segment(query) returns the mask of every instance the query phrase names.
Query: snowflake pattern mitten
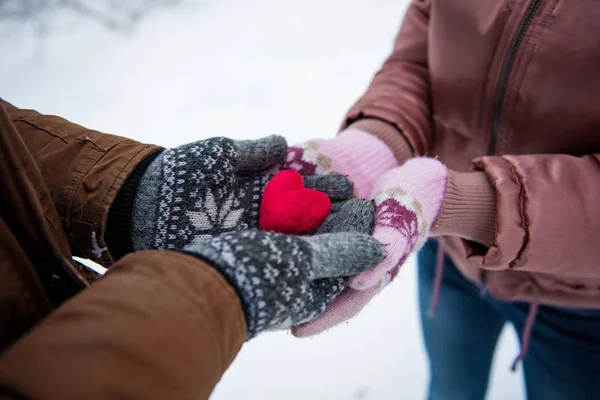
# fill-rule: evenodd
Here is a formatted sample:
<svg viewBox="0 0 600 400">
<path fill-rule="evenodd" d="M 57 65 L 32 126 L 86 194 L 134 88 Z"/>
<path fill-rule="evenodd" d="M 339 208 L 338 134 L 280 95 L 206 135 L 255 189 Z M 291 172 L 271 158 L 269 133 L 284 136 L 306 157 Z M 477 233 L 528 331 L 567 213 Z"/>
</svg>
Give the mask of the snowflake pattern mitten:
<svg viewBox="0 0 600 400">
<path fill-rule="evenodd" d="M 131 240 L 133 250 L 156 249 L 181 249 L 185 246 L 201 242 L 209 238 L 226 232 L 246 230 L 258 227 L 259 207 L 264 189 L 271 176 L 265 172 L 282 161 L 287 150 L 287 144 L 284 138 L 279 136 L 270 136 L 259 140 L 241 141 L 218 137 L 200 141 L 163 151 L 149 165 L 143 175 L 135 193 L 131 222 Z M 327 193 L 330 188 L 333 199 L 348 198 L 352 193 L 352 185 L 342 177 L 314 177 L 306 181 L 306 187 L 314 186 Z"/>
<path fill-rule="evenodd" d="M 336 233 L 304 237 L 292 236 L 254 230 L 223 234 L 183 249 L 187 253 L 196 256 L 214 266 L 237 291 L 243 307 L 247 325 L 247 340 L 263 331 L 283 329 L 314 319 L 324 312 L 326 308 L 345 287 L 346 277 L 374 267 L 384 258 L 384 251 L 381 244 L 367 234 L 351 233 Z"/>
</svg>

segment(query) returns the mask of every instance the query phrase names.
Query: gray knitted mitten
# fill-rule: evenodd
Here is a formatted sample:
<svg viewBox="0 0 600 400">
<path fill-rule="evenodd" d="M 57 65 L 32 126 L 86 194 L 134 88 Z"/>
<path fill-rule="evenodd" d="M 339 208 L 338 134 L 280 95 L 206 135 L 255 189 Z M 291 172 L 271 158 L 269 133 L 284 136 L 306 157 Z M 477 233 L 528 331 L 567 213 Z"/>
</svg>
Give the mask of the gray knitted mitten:
<svg viewBox="0 0 600 400">
<path fill-rule="evenodd" d="M 374 267 L 384 258 L 384 251 L 379 242 L 368 235 L 353 233 L 326 234 L 309 237 L 291 236 L 253 230 L 225 234 L 185 248 L 186 252 L 201 258 L 215 267 L 237 291 L 242 303 L 247 323 L 247 340 L 263 331 L 285 328 L 317 318 L 345 287 L 343 278 Z"/>
<path fill-rule="evenodd" d="M 355 232 L 356 233 L 372 234 L 375 217 L 375 207 L 372 201 L 360 199 L 353 199 L 346 201 L 333 203 L 330 215 L 326 219 L 317 230 L 317 233 Z"/>
<path fill-rule="evenodd" d="M 348 201 L 333 203 L 331 213 L 323 223 L 317 230 L 317 234 L 346 232 L 371 235 L 373 229 L 375 213 L 375 207 L 372 201 L 360 199 L 353 199 Z M 347 287 L 348 279 L 344 277 L 326 278 L 315 280 L 314 285 L 320 289 L 314 291 L 314 302 L 317 304 L 330 304 L 333 300 L 341 291 Z M 327 289 L 335 287 L 335 292 Z M 316 315 L 319 316 L 324 310 L 324 309 Z M 309 322 L 312 318 L 304 322 Z"/>
<path fill-rule="evenodd" d="M 278 136 L 270 136 L 262 139 L 250 141 L 237 141 L 220 137 L 200 141 L 164 151 L 148 166 L 141 180 L 135 196 L 131 226 L 131 237 L 134 250 L 155 249 L 180 249 L 187 245 L 198 243 L 210 237 L 227 232 L 244 230 L 258 227 L 259 206 L 264 189 L 270 178 L 265 172 L 282 161 L 287 149 L 285 138 Z M 314 176 L 306 179 L 306 186 L 327 192 L 333 200 L 350 198 L 353 185 L 342 176 Z"/>
</svg>

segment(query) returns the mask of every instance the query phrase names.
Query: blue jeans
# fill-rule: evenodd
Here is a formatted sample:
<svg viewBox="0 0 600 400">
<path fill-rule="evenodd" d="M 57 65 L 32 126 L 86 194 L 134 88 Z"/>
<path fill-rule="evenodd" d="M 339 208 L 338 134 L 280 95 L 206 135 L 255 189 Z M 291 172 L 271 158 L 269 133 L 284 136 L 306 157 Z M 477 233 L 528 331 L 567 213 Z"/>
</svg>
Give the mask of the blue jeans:
<svg viewBox="0 0 600 400">
<path fill-rule="evenodd" d="M 529 308 L 527 303 L 503 302 L 495 299 L 464 278 L 446 255 L 444 262 L 444 270 L 438 306 L 433 318 L 427 317 L 433 286 L 438 243 L 430 240 L 420 252 L 418 259 L 420 313 L 426 350 L 429 358 L 430 372 L 429 400 L 483 400 L 487 389 L 493 355 L 501 330 L 506 322 L 513 324 L 520 338 Z M 559 400 L 600 399 L 600 310 L 580 310 L 540 306 L 530 339 L 529 351 L 522 364 L 525 377 L 526 392 L 528 400 Z"/>
</svg>

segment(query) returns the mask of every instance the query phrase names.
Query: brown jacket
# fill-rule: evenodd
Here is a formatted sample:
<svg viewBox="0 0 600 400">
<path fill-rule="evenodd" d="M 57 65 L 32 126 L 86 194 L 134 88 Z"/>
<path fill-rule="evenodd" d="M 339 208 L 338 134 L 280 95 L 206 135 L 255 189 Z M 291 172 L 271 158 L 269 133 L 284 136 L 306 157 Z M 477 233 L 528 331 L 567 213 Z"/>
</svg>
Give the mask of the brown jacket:
<svg viewBox="0 0 600 400">
<path fill-rule="evenodd" d="M 454 1 L 414 0 L 409 7 L 391 55 L 374 79 L 369 89 L 349 112 L 345 126 L 350 124 L 377 135 L 391 147 L 401 162 L 413 155 L 437 156 L 452 169 L 445 202 L 433 230 L 434 234 L 448 236 L 445 241 L 451 255 L 463 273 L 472 280 L 480 280 L 480 271 L 486 270 L 485 279 L 489 291 L 498 298 L 510 300 L 540 301 L 545 304 L 600 308 L 600 79 L 598 74 L 600 63 L 600 3 L 592 0 L 572 2 L 556 0 Z"/>
<path fill-rule="evenodd" d="M 245 338 L 245 322 L 240 302 L 234 291 L 214 269 L 195 258 L 175 252 L 147 251 L 129 255 L 115 263 L 106 275 L 90 286 L 82 271 L 71 259 L 72 254 L 98 261 L 107 266 L 113 262 L 103 240 L 109 208 L 123 182 L 143 158 L 160 149 L 130 140 L 89 130 L 54 116 L 41 115 L 34 111 L 18 109 L 5 102 L 0 103 L 0 304 L 0 399 L 196 399 L 207 398 L 239 350 Z"/>
</svg>

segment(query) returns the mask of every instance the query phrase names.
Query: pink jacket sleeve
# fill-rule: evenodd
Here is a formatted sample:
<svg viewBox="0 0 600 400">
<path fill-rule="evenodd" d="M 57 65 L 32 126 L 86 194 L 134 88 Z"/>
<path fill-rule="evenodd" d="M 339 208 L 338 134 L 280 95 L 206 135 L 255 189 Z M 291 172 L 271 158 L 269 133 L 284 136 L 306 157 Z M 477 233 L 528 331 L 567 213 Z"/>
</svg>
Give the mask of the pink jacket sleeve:
<svg viewBox="0 0 600 400">
<path fill-rule="evenodd" d="M 485 171 L 495 190 L 496 202 L 496 233 L 495 244 L 482 255 L 474 255 L 470 258 L 487 269 L 495 270 L 510 268 L 516 270 L 539 272 L 581 277 L 600 277 L 600 155 L 588 155 L 580 157 L 556 154 L 552 155 L 532 155 L 484 157 L 476 160 L 476 165 Z"/>
<path fill-rule="evenodd" d="M 373 118 L 382 120 L 393 125 L 399 130 L 396 134 L 401 141 L 400 132 L 405 136 L 415 154 L 427 154 L 432 138 L 432 132 L 429 90 L 429 77 L 427 53 L 428 49 L 429 1 L 414 1 L 408 8 L 400 31 L 396 39 L 393 51 L 381 69 L 376 75 L 367 91 L 351 109 L 348 114 L 343 128 L 362 118 Z M 392 149 L 394 138 L 382 138 Z"/>
</svg>

